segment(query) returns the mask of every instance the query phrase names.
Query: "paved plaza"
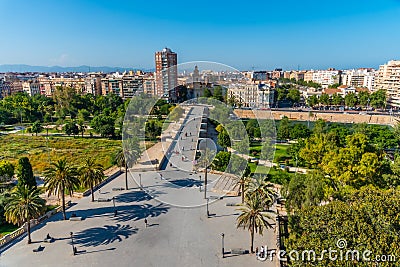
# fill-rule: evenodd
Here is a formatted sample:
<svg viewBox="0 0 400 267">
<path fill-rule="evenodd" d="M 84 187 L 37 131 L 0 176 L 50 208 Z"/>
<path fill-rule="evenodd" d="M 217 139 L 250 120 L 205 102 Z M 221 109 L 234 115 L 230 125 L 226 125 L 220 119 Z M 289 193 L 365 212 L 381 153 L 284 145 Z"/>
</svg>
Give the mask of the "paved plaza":
<svg viewBox="0 0 400 267">
<path fill-rule="evenodd" d="M 236 228 L 236 219 L 239 213 L 232 204 L 240 203 L 241 197 L 222 197 L 211 192 L 212 184 L 220 177 L 210 174 L 207 195 L 209 199 L 209 218 L 207 214 L 207 201 L 204 197 L 204 172 L 193 172 L 193 163 L 203 108 L 198 106 L 190 110 L 181 133 L 177 135 L 168 155 L 169 161 L 159 171 L 133 172 L 128 173 L 129 190 L 115 190 L 125 186 L 125 174 L 122 174 L 95 192 L 95 199 L 115 199 L 115 210 L 113 201 L 105 202 L 90 202 L 90 196 L 75 200 L 74 205 L 67 210 L 67 218 L 73 213 L 84 219 L 80 221 L 63 221 L 61 212 L 34 228 L 32 234 L 33 244 L 27 245 L 25 236 L 18 239 L 1 253 L 0 266 L 158 266 L 277 266 L 275 261 L 258 261 L 254 254 L 237 255 L 228 253 L 233 249 L 250 249 L 250 233 L 246 230 Z M 255 235 L 255 247 L 265 245 L 271 248 L 275 248 L 276 239 L 274 229 L 267 229 L 263 236 Z M 56 240 L 52 243 L 42 242 L 48 233 Z M 70 232 L 72 232 L 73 242 L 79 252 L 73 256 Z M 222 232 L 224 236 L 225 259 L 222 256 Z M 33 252 L 40 245 L 45 247 L 42 252 Z M 146 228 L 145 219 L 149 222 Z"/>
</svg>

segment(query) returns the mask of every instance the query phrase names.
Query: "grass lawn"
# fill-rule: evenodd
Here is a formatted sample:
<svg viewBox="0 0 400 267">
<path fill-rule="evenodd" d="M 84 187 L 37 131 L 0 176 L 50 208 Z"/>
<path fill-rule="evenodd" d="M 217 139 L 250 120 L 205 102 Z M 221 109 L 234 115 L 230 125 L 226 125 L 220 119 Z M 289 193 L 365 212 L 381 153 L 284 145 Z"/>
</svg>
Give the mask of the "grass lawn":
<svg viewBox="0 0 400 267">
<path fill-rule="evenodd" d="M 46 212 L 48 212 L 57 208 L 59 206 L 57 205 L 46 205 Z"/>
<path fill-rule="evenodd" d="M 249 166 L 252 173 L 267 174 L 269 173 L 270 169 L 269 167 L 264 166 L 260 165 L 256 165 L 256 164 L 252 162 L 253 163 L 248 163 Z"/>
<path fill-rule="evenodd" d="M 17 226 L 12 224 L 6 223 L 0 225 L 0 237 L 4 237 L 3 236 L 8 234 L 14 231 L 20 227 Z"/>
<path fill-rule="evenodd" d="M 113 156 L 121 146 L 121 140 L 113 140 L 102 138 L 82 138 L 78 137 L 50 136 L 47 141 L 45 136 L 31 136 L 15 134 L 0 136 L 0 158 L 11 161 L 15 165 L 20 157 L 26 156 L 30 159 L 35 175 L 41 175 L 46 168 L 50 166 L 49 162 L 54 162 L 59 159 L 65 157 L 73 164 L 80 165 L 84 160 L 84 158 L 89 157 L 93 158 L 106 169 L 112 166 L 111 162 Z"/>
<path fill-rule="evenodd" d="M 278 158 L 288 158 L 292 157 L 288 154 L 288 151 L 287 151 L 290 146 L 290 144 L 276 144 L 276 148 L 274 158 L 274 162 L 278 163 L 277 162 Z"/>
</svg>

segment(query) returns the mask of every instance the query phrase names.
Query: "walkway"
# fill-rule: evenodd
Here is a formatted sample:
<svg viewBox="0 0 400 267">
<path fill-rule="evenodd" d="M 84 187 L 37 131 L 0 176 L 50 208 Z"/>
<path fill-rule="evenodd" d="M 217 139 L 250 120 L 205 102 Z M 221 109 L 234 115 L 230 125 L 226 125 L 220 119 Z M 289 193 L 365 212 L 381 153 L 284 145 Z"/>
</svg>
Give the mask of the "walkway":
<svg viewBox="0 0 400 267">
<path fill-rule="evenodd" d="M 179 151 L 179 155 L 173 153 L 170 158 L 172 165 L 167 164 L 162 171 L 136 172 L 129 172 L 129 190 L 116 190 L 125 186 L 125 174 L 118 177 L 95 192 L 95 199 L 114 199 L 117 212 L 115 217 L 113 202 L 90 202 L 90 196 L 81 199 L 67 211 L 67 218 L 73 213 L 85 220 L 79 221 L 61 221 L 61 213 L 33 229 L 32 238 L 34 243 L 27 245 L 24 236 L 0 255 L 0 266 L 144 266 L 174 267 L 179 266 L 228 266 L 232 267 L 247 266 L 260 266 L 271 267 L 276 266 L 276 262 L 260 262 L 252 255 L 235 255 L 227 254 L 224 259 L 221 254 L 222 246 L 221 232 L 225 234 L 224 245 L 226 253 L 236 248 L 250 249 L 250 235 L 248 231 L 236 228 L 236 219 L 239 213 L 234 205 L 240 202 L 240 197 L 225 197 L 221 200 L 216 193 L 207 192 L 210 201 L 208 206 L 210 218 L 206 214 L 207 207 L 202 184 L 204 180 L 203 173 L 193 173 L 194 149 L 186 149 L 196 144 L 198 127 L 197 117 L 202 115 L 202 107 L 194 106 L 185 123 L 181 134 L 177 136 L 174 149 Z M 264 232 L 264 236 L 256 235 L 255 246 L 267 245 L 274 248 L 276 238 L 273 229 Z M 42 241 L 48 233 L 56 239 L 54 243 L 46 243 Z M 73 242 L 79 252 L 73 257 L 70 233 L 73 232 Z M 210 189 L 219 176 L 210 173 L 209 178 Z M 32 250 L 40 245 L 45 247 L 43 251 L 35 253 Z M 147 217 L 148 224 L 146 228 L 144 221 Z M 136 185 L 142 183 L 142 190 Z M 182 155 L 188 159 L 182 161 Z"/>
</svg>

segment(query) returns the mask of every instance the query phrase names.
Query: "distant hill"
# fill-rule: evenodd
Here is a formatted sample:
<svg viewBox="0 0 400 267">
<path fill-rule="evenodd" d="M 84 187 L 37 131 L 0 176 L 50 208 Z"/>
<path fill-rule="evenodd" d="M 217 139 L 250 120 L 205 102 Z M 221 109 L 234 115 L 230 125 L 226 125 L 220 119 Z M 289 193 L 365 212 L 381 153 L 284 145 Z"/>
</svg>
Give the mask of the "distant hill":
<svg viewBox="0 0 400 267">
<path fill-rule="evenodd" d="M 5 64 L 0 66 L 0 72 L 101 72 L 106 73 L 119 71 L 120 72 L 132 70 L 139 70 L 139 68 L 119 67 L 112 67 L 106 66 L 96 67 L 83 65 L 81 66 L 72 67 L 50 66 L 34 66 L 22 64 Z M 155 71 L 152 69 L 147 69 L 146 71 Z"/>
</svg>

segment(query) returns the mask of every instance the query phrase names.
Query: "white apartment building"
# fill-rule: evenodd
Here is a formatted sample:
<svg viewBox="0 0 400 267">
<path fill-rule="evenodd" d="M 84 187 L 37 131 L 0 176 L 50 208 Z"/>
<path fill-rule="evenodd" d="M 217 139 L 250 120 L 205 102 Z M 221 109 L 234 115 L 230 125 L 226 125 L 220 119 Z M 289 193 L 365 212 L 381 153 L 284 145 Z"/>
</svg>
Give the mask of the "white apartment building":
<svg viewBox="0 0 400 267">
<path fill-rule="evenodd" d="M 388 102 L 389 106 L 400 107 L 400 60 L 392 60 L 385 64 L 380 66 L 375 79 L 374 91 L 381 89 L 383 89 L 387 91 Z"/>
<path fill-rule="evenodd" d="M 344 70 L 342 74 L 342 84 L 345 85 L 358 88 L 359 87 L 363 87 L 368 88 L 368 90 L 372 92 L 375 79 L 375 70 L 370 68 L 361 68 L 363 69 Z"/>
<path fill-rule="evenodd" d="M 32 96 L 36 94 L 40 94 L 40 86 L 38 82 L 36 81 L 25 81 L 23 82 L 22 83 L 22 90 L 28 94 L 28 95 Z"/>
<path fill-rule="evenodd" d="M 340 79 L 341 71 L 337 70 L 317 70 L 313 72 L 312 77 L 312 81 L 318 83 L 322 85 L 322 88 L 326 88 L 330 85 L 341 82 L 340 81 Z"/>
<path fill-rule="evenodd" d="M 228 98 L 234 98 L 238 102 L 239 106 L 243 107 L 258 108 L 268 108 L 272 106 L 274 97 L 274 92 L 269 86 L 264 84 L 248 83 L 238 83 L 234 84 L 230 84 L 228 88 Z"/>
</svg>

